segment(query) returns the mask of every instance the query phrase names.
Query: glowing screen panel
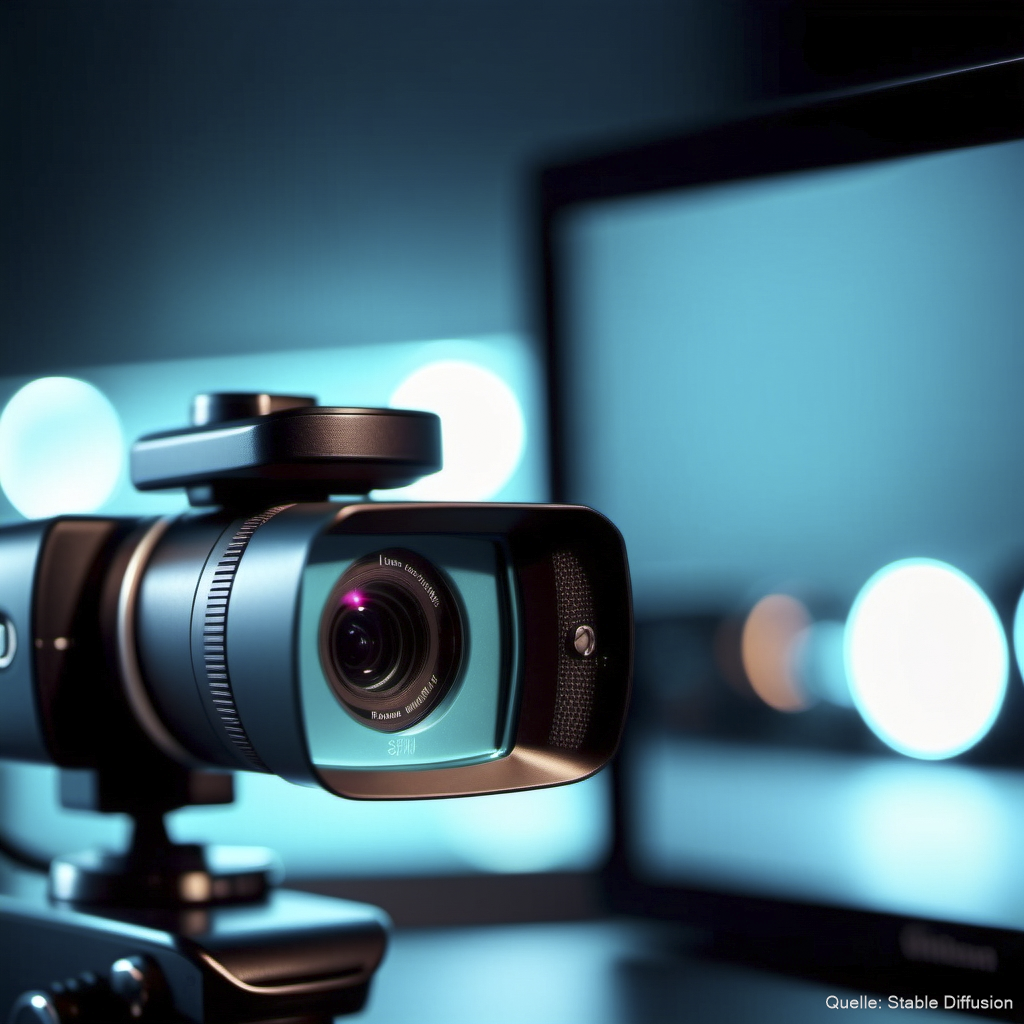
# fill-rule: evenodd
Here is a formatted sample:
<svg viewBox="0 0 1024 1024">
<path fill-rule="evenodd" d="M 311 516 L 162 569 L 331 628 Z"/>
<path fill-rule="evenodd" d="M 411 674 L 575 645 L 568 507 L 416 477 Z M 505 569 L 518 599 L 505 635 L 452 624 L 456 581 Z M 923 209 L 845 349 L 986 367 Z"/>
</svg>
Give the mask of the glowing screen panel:
<svg viewBox="0 0 1024 1024">
<path fill-rule="evenodd" d="M 567 497 L 606 512 L 626 536 L 639 621 L 634 737 L 627 761 L 629 836 L 641 875 L 653 881 L 1018 926 L 1024 923 L 1024 893 L 1012 868 L 1024 807 L 1020 770 L 981 768 L 998 730 L 1009 713 L 1020 715 L 1020 677 L 1009 677 L 1008 628 L 1024 577 L 1024 461 L 1018 455 L 1024 432 L 1024 287 L 1024 142 L 1012 142 L 878 162 L 585 203 L 562 212 L 556 227 L 559 336 L 563 350 Z"/>
<path fill-rule="evenodd" d="M 848 603 L 874 571 L 899 558 L 924 555 L 950 561 L 985 588 L 1022 543 L 1019 509 L 1024 503 L 1024 462 L 1015 456 L 1024 425 L 1019 383 L 1024 377 L 1024 192 L 1024 144 L 1014 142 L 855 167 L 791 175 L 590 205 L 569 214 L 560 236 L 565 268 L 565 365 L 586 366 L 586 383 L 568 394 L 569 493 L 607 513 L 625 533 L 640 610 L 741 599 L 757 582 L 799 579 L 826 586 Z"/>
</svg>

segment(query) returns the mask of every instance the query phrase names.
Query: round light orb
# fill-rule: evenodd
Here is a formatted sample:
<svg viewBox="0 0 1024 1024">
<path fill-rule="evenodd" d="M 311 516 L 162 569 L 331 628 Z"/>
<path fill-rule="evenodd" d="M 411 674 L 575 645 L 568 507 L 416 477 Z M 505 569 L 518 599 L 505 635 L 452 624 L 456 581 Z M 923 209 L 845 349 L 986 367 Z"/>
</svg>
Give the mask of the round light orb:
<svg viewBox="0 0 1024 1024">
<path fill-rule="evenodd" d="M 758 601 L 747 616 L 741 635 L 741 654 L 744 670 L 753 690 L 768 705 L 782 712 L 795 712 L 805 710 L 813 701 L 797 677 L 796 653 L 798 641 L 811 623 L 810 614 L 800 601 L 786 594 L 771 594 Z"/>
<path fill-rule="evenodd" d="M 508 385 L 492 372 L 476 364 L 459 360 L 442 360 L 422 366 L 404 380 L 390 397 L 391 407 L 430 411 L 440 416 L 442 423 L 443 469 L 405 488 L 382 492 L 381 496 L 419 500 L 484 501 L 496 496 L 513 476 L 523 455 L 526 437 L 525 421 L 519 401 Z"/>
<path fill-rule="evenodd" d="M 117 486 L 124 461 L 124 440 L 117 412 L 102 392 L 85 381 L 64 377 L 49 377 L 32 380 L 13 395 L 0 415 L 0 485 L 12 505 L 26 518 L 35 519 L 65 514 L 94 512 L 104 505 Z"/>
<path fill-rule="evenodd" d="M 928 559 L 910 559 L 893 563 L 876 573 L 862 588 L 848 616 L 845 637 L 847 674 L 855 706 L 874 733 L 896 751 L 919 759 L 950 758 L 972 747 L 988 732 L 1002 705 L 1007 684 L 1009 657 L 1005 635 L 997 614 L 988 598 L 971 579 L 951 565 Z"/>
</svg>

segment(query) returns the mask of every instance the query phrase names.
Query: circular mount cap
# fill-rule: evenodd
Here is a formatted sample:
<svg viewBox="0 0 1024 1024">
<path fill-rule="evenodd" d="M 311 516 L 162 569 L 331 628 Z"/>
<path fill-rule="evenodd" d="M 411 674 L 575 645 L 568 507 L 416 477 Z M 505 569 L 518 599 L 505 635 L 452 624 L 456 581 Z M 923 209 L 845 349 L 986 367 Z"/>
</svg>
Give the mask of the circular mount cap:
<svg viewBox="0 0 1024 1024">
<path fill-rule="evenodd" d="M 133 446 L 130 459 L 131 479 L 139 490 L 187 489 L 192 505 L 248 506 L 291 501 L 325 500 L 331 494 L 363 495 L 372 490 L 404 486 L 441 468 L 441 424 L 436 414 L 418 411 L 375 408 L 320 407 L 308 396 L 284 396 L 261 393 L 217 393 L 197 396 L 192 405 L 193 427 L 142 436 Z"/>
</svg>

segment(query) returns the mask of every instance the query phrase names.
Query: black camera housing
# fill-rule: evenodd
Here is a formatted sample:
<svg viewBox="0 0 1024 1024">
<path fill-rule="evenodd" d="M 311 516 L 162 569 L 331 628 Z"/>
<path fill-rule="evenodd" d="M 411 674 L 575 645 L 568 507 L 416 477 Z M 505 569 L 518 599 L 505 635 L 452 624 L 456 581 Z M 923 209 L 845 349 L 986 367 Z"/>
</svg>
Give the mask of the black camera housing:
<svg viewBox="0 0 1024 1024">
<path fill-rule="evenodd" d="M 0 531 L 0 625 L 4 626 L 0 673 L 0 755 L 73 769 L 131 768 L 158 757 L 193 769 L 267 771 L 347 797 L 382 799 L 455 796 L 541 787 L 583 779 L 604 765 L 617 747 L 628 703 L 633 640 L 629 580 L 621 536 L 609 522 L 593 510 L 571 506 L 500 504 L 436 504 L 309 500 L 406 481 L 440 466 L 439 423 L 427 413 L 315 407 L 309 398 L 221 395 L 198 399 L 192 427 L 141 439 L 132 452 L 133 477 L 140 488 L 187 487 L 193 504 L 217 507 L 159 520 L 68 516 Z M 338 735 L 368 737 L 351 743 L 370 753 L 324 757 L 311 738 L 329 719 Z M 336 606 L 347 576 L 379 597 L 348 618 Z M 376 629 L 409 645 L 376 668 L 372 649 Z M 456 576 L 486 583 L 487 621 Z M 336 622 L 355 622 L 344 640 L 334 635 Z M 367 670 L 367 686 L 344 676 Z"/>
</svg>

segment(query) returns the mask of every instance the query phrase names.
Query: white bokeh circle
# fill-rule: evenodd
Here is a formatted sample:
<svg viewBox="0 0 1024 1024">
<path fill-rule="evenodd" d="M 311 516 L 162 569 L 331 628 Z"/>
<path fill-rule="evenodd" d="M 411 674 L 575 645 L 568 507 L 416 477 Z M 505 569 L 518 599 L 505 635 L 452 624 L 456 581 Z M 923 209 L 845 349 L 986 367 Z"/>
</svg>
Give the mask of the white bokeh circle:
<svg viewBox="0 0 1024 1024">
<path fill-rule="evenodd" d="M 433 362 L 419 368 L 402 381 L 389 399 L 391 407 L 430 411 L 440 416 L 442 423 L 443 469 L 405 488 L 383 492 L 381 496 L 419 500 L 482 501 L 492 498 L 508 483 L 522 459 L 526 438 L 526 426 L 519 401 L 507 384 L 491 371 L 471 362 L 450 359 Z"/>
<path fill-rule="evenodd" d="M 109 499 L 118 483 L 124 460 L 124 439 L 118 415 L 104 393 L 85 381 L 66 377 L 45 377 L 29 382 L 13 395 L 0 415 L 0 485 L 13 507 L 29 519 L 96 511 Z"/>
<path fill-rule="evenodd" d="M 847 672 L 854 703 L 869 727 L 890 747 L 909 756 L 927 759 L 949 758 L 972 747 L 988 732 L 1003 703 L 1008 677 L 1009 652 L 999 617 L 988 598 L 971 579 L 951 565 L 928 559 L 909 559 L 891 564 L 878 572 L 865 584 L 852 607 L 847 623 L 845 641 Z"/>
</svg>

